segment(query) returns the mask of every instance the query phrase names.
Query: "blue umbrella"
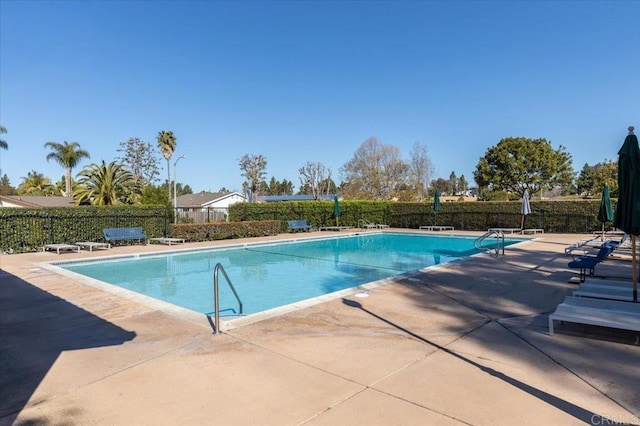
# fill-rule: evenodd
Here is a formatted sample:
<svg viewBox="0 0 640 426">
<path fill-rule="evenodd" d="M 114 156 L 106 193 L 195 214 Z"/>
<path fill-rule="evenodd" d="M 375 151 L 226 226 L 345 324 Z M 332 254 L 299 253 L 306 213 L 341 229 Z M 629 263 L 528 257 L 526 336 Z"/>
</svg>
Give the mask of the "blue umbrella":
<svg viewBox="0 0 640 426">
<path fill-rule="evenodd" d="M 340 213 L 340 208 L 339 204 L 338 197 L 336 194 L 334 197 L 334 206 L 333 215 L 335 216 L 336 220 L 336 226 L 339 226 L 338 217 L 339 219 Z"/>
<path fill-rule="evenodd" d="M 521 209 L 522 218 L 521 223 L 521 229 L 524 229 L 525 218 L 527 214 L 528 215 L 531 214 L 530 199 L 529 193 L 526 189 L 523 195 Z"/>
</svg>

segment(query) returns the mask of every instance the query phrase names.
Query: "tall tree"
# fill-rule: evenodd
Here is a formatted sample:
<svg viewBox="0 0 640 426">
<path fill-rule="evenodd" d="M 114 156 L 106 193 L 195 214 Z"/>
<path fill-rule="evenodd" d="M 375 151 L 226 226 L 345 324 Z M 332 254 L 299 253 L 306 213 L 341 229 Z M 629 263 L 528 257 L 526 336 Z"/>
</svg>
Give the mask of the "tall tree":
<svg viewBox="0 0 640 426">
<path fill-rule="evenodd" d="M 453 171 L 452 171 L 449 178 L 449 190 L 448 192 L 452 195 L 457 195 L 458 191 L 458 179 L 455 172 Z"/>
<path fill-rule="evenodd" d="M 431 181 L 430 185 L 432 189 L 433 192 L 438 191 L 443 195 L 448 193 L 449 187 L 449 181 L 442 178 L 438 178 L 436 179 Z"/>
<path fill-rule="evenodd" d="M 239 161 L 239 165 L 242 172 L 241 176 L 245 177 L 245 181 L 243 184 L 243 189 L 250 192 L 251 199 L 253 200 L 255 196 L 259 194 L 260 190 L 260 186 L 263 181 L 266 174 L 267 159 L 262 155 L 244 154 Z"/>
<path fill-rule="evenodd" d="M 458 179 L 458 190 L 462 193 L 464 194 L 469 188 L 468 182 L 467 181 L 464 175 L 461 175 Z"/>
<path fill-rule="evenodd" d="M 571 157 L 562 145 L 557 149 L 553 149 L 550 142 L 543 138 L 537 139 L 530 139 L 522 137 L 509 137 L 503 139 L 495 146 L 488 149 L 477 165 L 474 174 L 475 181 L 481 187 L 487 187 L 491 190 L 503 190 L 521 197 L 526 189 L 531 194 L 537 193 L 542 189 L 550 189 L 556 186 L 571 186 L 574 176 Z"/>
<path fill-rule="evenodd" d="M 5 140 L 1 139 L 0 140 L 0 149 L 8 150 L 8 144 Z M 7 129 L 3 126 L 0 125 L 0 134 L 5 134 L 7 133 Z M 0 161 L 0 166 L 1 166 L 1 162 Z M 1 171 L 1 167 L 0 168 L 0 173 Z M 3 195 L 7 195 L 9 194 L 5 194 Z"/>
<path fill-rule="evenodd" d="M 50 196 L 55 195 L 57 191 L 51 180 L 35 170 L 30 171 L 26 177 L 22 177 L 23 181 L 19 185 L 17 189 L 18 196 L 19 195 Z"/>
<path fill-rule="evenodd" d="M 400 151 L 396 146 L 383 144 L 378 138 L 373 137 L 364 141 L 356 151 L 353 158 L 342 166 L 341 171 L 345 185 L 345 197 L 352 198 L 389 200 L 395 198 L 402 185 L 406 183 L 409 169 L 409 165 L 400 158 Z"/>
<path fill-rule="evenodd" d="M 612 197 L 617 197 L 618 188 L 617 173 L 617 162 L 606 159 L 604 163 L 599 163 L 593 166 L 585 164 L 576 181 L 576 189 L 578 194 L 582 194 L 588 197 L 601 194 L 602 189 L 605 184 L 609 185 L 610 190 Z"/>
<path fill-rule="evenodd" d="M 78 174 L 79 178 L 74 191 L 74 196 L 76 205 L 88 203 L 94 205 L 134 204 L 138 200 L 141 193 L 141 189 L 132 173 L 123 167 L 123 165 L 112 162 L 107 165 L 103 159 L 100 165 L 96 164 L 91 164 L 84 169 Z"/>
<path fill-rule="evenodd" d="M 138 182 L 142 185 L 152 184 L 156 181 L 159 174 L 159 170 L 157 153 L 152 145 L 143 141 L 138 138 L 131 138 L 125 142 L 119 142 L 119 148 L 115 151 L 123 153 L 122 157 L 116 159 L 127 165 L 130 170 Z"/>
<path fill-rule="evenodd" d="M 268 185 L 263 181 L 260 185 L 260 193 L 271 195 L 293 195 L 293 183 L 285 179 L 278 181 L 274 176 L 270 180 Z"/>
<path fill-rule="evenodd" d="M 0 195 L 13 195 L 16 193 L 16 189 L 11 186 L 10 181 L 7 175 L 5 173 L 0 179 Z"/>
<path fill-rule="evenodd" d="M 576 181 L 576 188 L 578 194 L 583 194 L 587 196 L 593 195 L 594 181 L 595 172 L 595 168 L 591 166 L 587 163 L 585 163 Z"/>
<path fill-rule="evenodd" d="M 0 148 L 3 149 L 7 150 L 8 148 L 8 143 L 5 141 L 1 139 L 0 140 Z M 0 134 L 5 134 L 7 133 L 7 129 L 3 126 L 0 125 Z"/>
<path fill-rule="evenodd" d="M 177 144 L 177 140 L 172 131 L 167 131 L 163 130 L 158 133 L 157 138 L 157 144 L 160 149 L 163 156 L 167 162 L 167 174 L 168 196 L 171 201 L 171 187 L 170 164 L 170 160 L 175 150 Z"/>
<path fill-rule="evenodd" d="M 409 180 L 411 185 L 415 187 L 418 199 L 418 201 L 422 201 L 426 195 L 427 187 L 431 179 L 433 172 L 433 165 L 428 155 L 427 147 L 416 140 L 410 152 L 410 160 L 409 164 L 410 168 Z"/>
<path fill-rule="evenodd" d="M 44 144 L 45 148 L 50 148 L 52 152 L 49 153 L 46 157 L 47 161 L 53 159 L 61 166 L 65 169 L 65 192 L 63 196 L 70 197 L 72 193 L 71 186 L 72 179 L 71 174 L 72 169 L 77 166 L 80 160 L 84 158 L 90 158 L 89 153 L 85 150 L 81 149 L 79 143 L 75 142 L 68 143 L 66 140 L 62 144 L 55 142 L 48 142 Z"/>
<path fill-rule="evenodd" d="M 312 162 L 308 161 L 304 166 L 298 169 L 300 176 L 301 185 L 312 195 L 314 200 L 318 200 L 323 193 L 328 194 L 327 180 L 331 175 L 331 171 L 325 167 L 321 162 Z M 324 182 L 325 186 L 322 185 Z"/>
</svg>

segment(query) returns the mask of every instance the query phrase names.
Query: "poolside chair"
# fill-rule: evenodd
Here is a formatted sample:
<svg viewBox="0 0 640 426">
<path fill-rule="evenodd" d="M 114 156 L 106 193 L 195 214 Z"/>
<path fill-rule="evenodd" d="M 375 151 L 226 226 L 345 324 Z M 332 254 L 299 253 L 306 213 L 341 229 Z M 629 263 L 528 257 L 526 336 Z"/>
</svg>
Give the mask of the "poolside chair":
<svg viewBox="0 0 640 426">
<path fill-rule="evenodd" d="M 595 256 L 589 256 L 587 255 L 579 257 L 568 263 L 568 267 L 580 270 L 580 282 L 584 282 L 586 277 L 587 271 L 588 269 L 590 275 L 594 275 L 595 268 L 599 263 L 603 261 L 613 252 L 615 248 L 608 244 L 604 243 Z"/>
<path fill-rule="evenodd" d="M 615 249 L 622 248 L 629 248 L 631 247 L 628 233 L 624 234 L 619 241 L 613 240 L 606 240 L 602 241 L 599 236 L 589 239 L 581 240 L 565 248 L 565 254 L 574 256 L 577 252 L 583 255 L 595 253 L 605 244 L 609 245 Z"/>
<path fill-rule="evenodd" d="M 607 241 L 607 244 L 613 247 L 616 249 L 624 247 L 631 247 L 630 243 L 629 234 L 625 233 L 619 241 L 611 240 Z"/>
</svg>

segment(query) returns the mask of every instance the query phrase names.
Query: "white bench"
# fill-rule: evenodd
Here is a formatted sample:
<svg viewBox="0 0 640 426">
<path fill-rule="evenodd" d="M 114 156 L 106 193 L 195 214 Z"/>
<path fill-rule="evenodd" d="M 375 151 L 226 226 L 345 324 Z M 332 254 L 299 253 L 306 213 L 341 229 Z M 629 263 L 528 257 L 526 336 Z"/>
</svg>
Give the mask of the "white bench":
<svg viewBox="0 0 640 426">
<path fill-rule="evenodd" d="M 420 226 L 419 228 L 420 230 L 437 231 L 454 230 L 454 227 L 452 226 Z"/>
<path fill-rule="evenodd" d="M 319 228 L 319 231 L 340 231 L 353 229 L 353 226 L 323 226 Z"/>
<path fill-rule="evenodd" d="M 636 331 L 640 331 L 640 303 L 615 301 L 616 300 L 606 300 L 582 297 L 567 296 L 562 304 L 558 305 L 556 311 L 549 316 L 549 336 L 554 334 L 554 325 L 553 321 L 563 321 L 615 328 Z"/>
<path fill-rule="evenodd" d="M 494 231 L 498 231 L 498 232 L 514 234 L 515 233 L 521 233 L 522 229 L 520 228 L 489 228 L 488 230 L 489 232 Z"/>
<path fill-rule="evenodd" d="M 184 244 L 185 243 L 185 239 L 179 238 L 161 237 L 158 237 L 154 238 L 150 238 L 149 240 L 150 244 L 152 242 L 157 242 L 161 244 L 165 244 L 170 245 L 180 243 L 180 244 Z"/>
<path fill-rule="evenodd" d="M 544 233 L 544 229 L 538 228 L 526 228 L 528 229 L 523 229 L 522 232 L 524 234 L 533 234 Z"/>
<path fill-rule="evenodd" d="M 88 248 L 90 252 L 92 252 L 94 248 L 106 248 L 110 250 L 111 246 L 110 243 L 92 242 L 76 242 L 75 244 L 81 248 Z"/>
<path fill-rule="evenodd" d="M 80 248 L 78 245 L 70 244 L 45 244 L 43 247 L 43 252 L 47 251 L 48 250 L 55 250 L 59 256 L 61 250 L 69 250 L 73 251 L 80 252 Z"/>
</svg>

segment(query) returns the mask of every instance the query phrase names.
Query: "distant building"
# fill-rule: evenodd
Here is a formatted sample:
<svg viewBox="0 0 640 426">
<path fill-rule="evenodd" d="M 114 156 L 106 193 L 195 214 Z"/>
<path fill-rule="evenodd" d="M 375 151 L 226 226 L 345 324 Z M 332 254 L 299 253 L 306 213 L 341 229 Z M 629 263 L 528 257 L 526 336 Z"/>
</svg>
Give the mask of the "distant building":
<svg viewBox="0 0 640 426">
<path fill-rule="evenodd" d="M 303 195 L 285 195 L 263 196 L 257 196 L 256 199 L 257 202 L 270 202 L 293 201 L 313 201 L 313 195 L 309 194 Z M 320 201 L 333 201 L 336 194 L 329 194 L 327 195 L 321 195 L 319 198 Z"/>
<path fill-rule="evenodd" d="M 229 206 L 239 202 L 247 202 L 246 196 L 238 192 L 216 193 L 203 191 L 198 193 L 183 195 L 176 198 L 176 211 L 178 222 L 184 222 L 201 223 L 217 221 L 223 221 L 227 219 Z"/>
<path fill-rule="evenodd" d="M 72 197 L 52 196 L 38 196 L 16 195 L 8 196 L 10 195 L 0 195 L 0 207 L 36 208 L 39 207 L 75 207 L 75 202 Z"/>
</svg>

